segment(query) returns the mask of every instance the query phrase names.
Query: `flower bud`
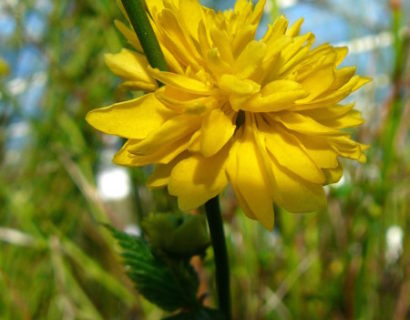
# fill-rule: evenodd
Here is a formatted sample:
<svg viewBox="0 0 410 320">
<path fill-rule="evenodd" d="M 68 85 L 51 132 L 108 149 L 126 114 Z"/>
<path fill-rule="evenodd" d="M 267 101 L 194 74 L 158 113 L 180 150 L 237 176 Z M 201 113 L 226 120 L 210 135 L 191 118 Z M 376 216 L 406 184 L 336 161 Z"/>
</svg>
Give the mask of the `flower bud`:
<svg viewBox="0 0 410 320">
<path fill-rule="evenodd" d="M 191 215 L 178 213 L 176 214 L 152 214 L 142 222 L 142 226 L 146 234 L 149 241 L 152 246 L 161 250 L 166 253 L 173 255 L 188 257 L 199 254 L 210 244 L 210 240 L 205 217 L 201 215 Z"/>
</svg>

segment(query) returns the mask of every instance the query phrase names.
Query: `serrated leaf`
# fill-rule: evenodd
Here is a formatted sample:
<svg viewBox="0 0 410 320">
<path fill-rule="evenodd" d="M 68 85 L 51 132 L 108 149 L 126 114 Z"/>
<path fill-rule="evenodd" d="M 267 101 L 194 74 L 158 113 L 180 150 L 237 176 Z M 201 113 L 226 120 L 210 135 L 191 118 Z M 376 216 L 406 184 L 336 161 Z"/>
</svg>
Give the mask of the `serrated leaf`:
<svg viewBox="0 0 410 320">
<path fill-rule="evenodd" d="M 123 232 L 116 230 L 110 226 L 107 226 L 119 243 L 123 251 L 122 253 L 129 277 L 133 280 L 137 290 L 148 300 L 166 311 L 174 311 L 181 308 L 188 309 L 193 309 L 198 307 L 198 303 L 196 296 L 199 284 L 198 278 L 196 273 L 189 263 L 185 260 L 168 260 L 162 257 L 156 255 L 151 251 L 148 243 L 141 238 L 129 235 Z"/>
<path fill-rule="evenodd" d="M 175 315 L 168 317 L 162 319 L 164 320 L 223 320 L 223 316 L 216 310 L 208 308 L 202 307 L 197 309 L 190 312 L 182 312 Z"/>
</svg>

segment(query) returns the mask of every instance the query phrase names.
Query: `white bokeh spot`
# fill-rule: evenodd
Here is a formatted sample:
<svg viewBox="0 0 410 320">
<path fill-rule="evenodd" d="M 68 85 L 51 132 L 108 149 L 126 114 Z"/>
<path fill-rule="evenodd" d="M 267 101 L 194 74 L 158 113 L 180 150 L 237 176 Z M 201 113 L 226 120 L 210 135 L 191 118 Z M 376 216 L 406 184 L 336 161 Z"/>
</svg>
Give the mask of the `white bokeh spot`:
<svg viewBox="0 0 410 320">
<path fill-rule="evenodd" d="M 122 168 L 109 168 L 101 171 L 97 176 L 97 189 L 99 194 L 103 200 L 121 200 L 125 198 L 130 194 L 131 188 L 131 183 L 129 175 L 126 169 Z"/>
</svg>

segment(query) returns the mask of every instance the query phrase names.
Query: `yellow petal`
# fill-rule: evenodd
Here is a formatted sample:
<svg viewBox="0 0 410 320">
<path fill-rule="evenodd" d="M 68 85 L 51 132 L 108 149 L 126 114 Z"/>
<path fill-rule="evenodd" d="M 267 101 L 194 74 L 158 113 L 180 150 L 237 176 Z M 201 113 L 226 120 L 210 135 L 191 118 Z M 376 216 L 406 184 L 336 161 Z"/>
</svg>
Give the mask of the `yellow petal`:
<svg viewBox="0 0 410 320">
<path fill-rule="evenodd" d="M 244 24 L 246 25 L 242 25 L 235 37 L 233 38 L 232 43 L 232 49 L 234 56 L 237 56 L 245 47 L 248 43 L 254 39 L 255 32 L 257 28 L 253 25 L 249 24 Z"/>
<path fill-rule="evenodd" d="M 198 31 L 199 25 L 202 20 L 202 8 L 198 1 L 186 0 L 180 0 L 179 3 L 180 12 L 183 20 L 186 26 L 189 26 L 188 31 L 196 40 L 198 37 Z"/>
<path fill-rule="evenodd" d="M 236 180 L 234 179 L 229 178 L 232 188 L 234 192 L 239 205 L 243 212 L 250 218 L 254 220 L 258 220 L 257 219 L 244 198 L 240 192 L 237 183 L 236 185 Z M 226 164 L 226 170 L 228 177 L 231 175 L 236 177 L 237 169 L 237 156 L 236 149 L 238 145 L 237 143 L 233 143 Z"/>
<path fill-rule="evenodd" d="M 309 135 L 340 135 L 340 131 L 334 129 L 323 125 L 309 117 L 295 112 L 281 112 L 281 113 L 270 115 L 273 119 L 281 123 L 290 130 Z"/>
<path fill-rule="evenodd" d="M 151 188 L 157 188 L 162 187 L 168 185 L 170 178 L 171 172 L 177 163 L 189 155 L 187 153 L 183 153 L 177 157 L 167 164 L 157 164 L 154 166 L 154 170 L 152 174 L 149 178 L 147 182 L 147 186 Z"/>
<path fill-rule="evenodd" d="M 344 59 L 348 53 L 348 48 L 346 47 L 335 47 L 334 49 L 337 55 L 336 65 L 339 65 Z"/>
<path fill-rule="evenodd" d="M 279 69 L 279 73 L 283 73 L 285 72 L 299 62 L 303 58 L 308 54 L 310 46 L 314 40 L 314 36 L 311 32 L 300 36 L 294 37 L 292 42 L 284 48 L 281 52 L 281 57 L 284 62 Z"/>
<path fill-rule="evenodd" d="M 249 0 L 237 0 L 234 7 L 234 11 L 240 13 L 238 14 L 246 15 L 244 14 L 248 15 L 250 12 L 252 8 L 248 1 Z"/>
<path fill-rule="evenodd" d="M 356 91 L 357 90 L 364 85 L 368 83 L 372 80 L 370 77 L 367 77 L 359 76 L 359 80 L 357 82 L 354 86 L 352 90 L 352 91 Z"/>
<path fill-rule="evenodd" d="M 267 31 L 262 40 L 263 41 L 267 43 L 271 41 L 274 41 L 282 35 L 284 35 L 286 31 L 288 25 L 288 21 L 286 17 L 282 15 L 275 20 L 272 26 L 269 26 Z"/>
<path fill-rule="evenodd" d="M 166 8 L 161 10 L 157 18 L 158 30 L 161 34 L 163 43 L 178 60 L 184 64 L 193 66 L 198 64 L 201 59 L 197 49 L 194 44 L 193 39 L 189 35 L 186 27 L 180 26 L 184 21 L 179 21 L 172 10 Z"/>
<path fill-rule="evenodd" d="M 366 163 L 367 159 L 367 157 L 363 152 L 357 160 L 358 162 L 362 163 Z"/>
<path fill-rule="evenodd" d="M 143 90 L 147 92 L 153 91 L 153 90 L 151 86 L 147 86 L 145 82 L 139 81 L 135 81 L 129 80 L 131 81 L 124 81 L 119 84 L 118 88 L 122 88 L 124 90 L 130 90 L 128 89 L 135 90 Z"/>
<path fill-rule="evenodd" d="M 185 140 L 185 137 L 189 141 L 192 134 L 200 128 L 201 120 L 201 116 L 186 114 L 182 114 L 169 119 L 161 127 L 154 131 L 144 139 L 134 145 L 130 150 L 130 152 L 136 155 L 147 155 L 158 152 L 159 150 L 164 148 L 176 141 Z"/>
<path fill-rule="evenodd" d="M 212 88 L 200 81 L 192 78 L 185 75 L 168 72 L 163 72 L 158 69 L 154 69 L 148 66 L 148 71 L 152 77 L 165 84 L 179 89 L 184 90 L 190 93 L 208 95 L 212 93 Z"/>
<path fill-rule="evenodd" d="M 287 36 L 294 37 L 299 35 L 300 34 L 300 30 L 302 25 L 305 19 L 301 18 L 297 20 L 291 27 L 287 29 L 286 34 Z"/>
<path fill-rule="evenodd" d="M 255 25 L 259 24 L 259 22 L 263 14 L 266 3 L 266 0 L 258 0 L 254 8 L 250 19 L 250 23 Z"/>
<path fill-rule="evenodd" d="M 232 44 L 232 50 L 235 57 L 239 54 L 247 44 L 255 38 L 255 34 L 258 26 L 258 23 L 263 13 L 264 5 L 265 1 L 259 1 L 256 5 L 252 11 L 252 3 L 248 1 L 244 1 L 241 3 L 237 2 L 235 6 L 234 11 L 225 12 L 225 18 L 227 21 L 227 28 L 229 31 Z M 218 27 L 220 29 L 224 29 L 219 24 Z"/>
<path fill-rule="evenodd" d="M 245 108 L 245 104 L 251 95 L 259 91 L 260 85 L 252 80 L 246 79 L 240 79 L 233 75 L 229 75 L 225 74 L 220 78 L 219 83 L 219 87 L 227 93 L 229 97 L 230 104 L 233 110 L 237 111 Z"/>
<path fill-rule="evenodd" d="M 237 77 L 233 75 L 225 74 L 220 78 L 219 82 L 219 86 L 220 88 L 228 93 L 232 93 L 240 95 L 248 95 L 253 94 L 259 91 L 260 87 L 260 85 L 253 81 L 248 79 L 240 79 Z"/>
<path fill-rule="evenodd" d="M 169 108 L 181 113 L 185 112 L 195 114 L 200 114 L 211 108 L 217 107 L 218 101 L 212 96 L 199 96 L 187 93 L 169 86 L 164 86 L 155 92 L 157 98 Z"/>
<path fill-rule="evenodd" d="M 360 112 L 355 110 L 352 110 L 354 106 L 354 103 L 343 106 L 339 105 L 319 108 L 305 111 L 300 113 L 321 123 L 326 126 L 331 128 L 340 129 L 358 126 L 364 122 Z"/>
<path fill-rule="evenodd" d="M 261 68 L 261 72 L 256 75 L 261 83 L 268 83 L 284 77 L 279 74 L 279 69 L 282 63 L 284 63 L 280 55 L 283 48 L 291 42 L 291 39 L 283 36 L 279 39 L 273 43 L 269 45 L 264 58 L 262 62 Z M 288 80 L 294 79 L 292 75 Z"/>
<path fill-rule="evenodd" d="M 267 49 L 267 47 L 265 43 L 258 41 L 252 41 L 248 43 L 248 44 L 238 57 L 235 62 L 234 67 L 237 72 L 237 77 L 242 78 L 248 78 L 252 76 L 256 72 L 260 66 L 260 62 L 265 56 Z"/>
<path fill-rule="evenodd" d="M 215 46 L 218 50 L 221 56 L 222 60 L 227 62 L 228 64 L 232 64 L 234 63 L 234 59 L 232 49 L 230 44 L 231 42 L 228 37 L 228 36 L 224 30 L 221 30 L 215 27 L 211 29 L 211 33 L 210 34 L 213 42 L 214 48 Z"/>
<path fill-rule="evenodd" d="M 362 153 L 362 148 L 360 144 L 345 136 L 341 137 L 330 137 L 328 138 L 329 144 L 333 150 L 334 150 L 340 155 L 344 157 L 356 160 L 360 160 Z"/>
<path fill-rule="evenodd" d="M 168 189 L 170 194 L 178 197 L 178 204 L 181 210 L 185 211 L 194 209 L 202 205 L 207 201 L 222 192 L 227 183 L 227 179 L 225 171 L 225 164 L 228 154 L 229 148 L 224 149 L 212 157 L 206 158 L 198 154 L 192 156 L 181 161 L 173 168 L 169 182 Z"/>
<path fill-rule="evenodd" d="M 329 184 L 336 183 L 340 180 L 343 175 L 343 167 L 341 163 L 339 161 L 339 166 L 333 169 L 324 169 L 324 172 L 326 176 L 326 184 Z"/>
<path fill-rule="evenodd" d="M 144 51 L 143 50 L 137 36 L 135 32 L 132 28 L 127 27 L 124 23 L 119 20 L 115 20 L 114 23 L 116 27 L 123 35 L 128 41 L 137 51 L 142 53 Z"/>
<path fill-rule="evenodd" d="M 219 109 L 214 109 L 206 116 L 202 124 L 201 131 L 201 136 L 200 140 L 201 146 L 201 153 L 206 157 L 212 156 L 220 150 L 231 138 L 236 128 L 234 121 L 233 113 L 227 114 L 223 110 Z"/>
<path fill-rule="evenodd" d="M 154 166 L 154 171 L 150 177 L 147 182 L 147 186 L 151 188 L 159 188 L 168 185 L 170 177 L 171 171 L 173 168 L 175 164 L 174 165 L 168 164 L 158 164 Z"/>
<path fill-rule="evenodd" d="M 308 116 L 320 122 L 320 121 L 330 119 L 335 119 L 343 116 L 353 109 L 354 105 L 354 103 L 349 103 L 351 104 L 343 105 L 337 105 L 324 107 L 310 110 L 302 111 L 301 114 Z"/>
<path fill-rule="evenodd" d="M 226 62 L 222 59 L 219 52 L 216 48 L 211 48 L 213 49 L 208 50 L 206 56 L 206 60 L 208 69 L 214 74 L 216 78 L 220 78 L 223 74 L 227 74 L 232 73 L 232 66 Z"/>
<path fill-rule="evenodd" d="M 198 42 L 200 50 L 203 56 L 206 56 L 206 54 L 211 48 L 211 40 L 209 35 L 207 31 L 209 30 L 207 29 L 204 21 L 200 21 L 199 23 L 197 33 L 198 31 Z"/>
<path fill-rule="evenodd" d="M 129 146 L 131 146 L 138 140 L 127 140 L 127 141 L 122 147 L 115 155 L 113 159 L 114 163 L 119 165 L 126 166 L 130 167 L 135 166 L 132 161 L 132 155 L 129 154 L 128 150 Z"/>
<path fill-rule="evenodd" d="M 177 59 L 175 55 L 172 54 L 164 44 L 160 43 L 161 45 L 161 49 L 163 53 L 165 60 L 166 60 L 169 71 L 180 74 L 183 74 L 184 70 L 180 63 Z"/>
<path fill-rule="evenodd" d="M 235 151 L 231 156 L 236 157 L 236 165 L 231 165 L 227 168 L 230 181 L 231 181 L 235 191 L 238 192 L 237 197 L 245 202 L 250 213 L 247 215 L 255 216 L 267 229 L 273 229 L 274 217 L 272 193 L 272 189 L 265 166 L 260 154 L 260 150 L 257 149 L 256 144 L 249 129 L 246 129 L 241 139 L 235 143 L 237 143 Z"/>
<path fill-rule="evenodd" d="M 144 155 L 137 155 L 132 153 L 134 148 L 138 144 L 138 140 L 128 140 L 117 154 L 115 155 L 113 160 L 116 164 L 128 166 L 142 166 L 152 164 L 168 164 L 179 155 L 184 152 L 187 148 L 189 141 L 188 137 L 184 137 L 169 144 L 148 154 Z"/>
<path fill-rule="evenodd" d="M 120 53 L 114 54 L 105 54 L 105 61 L 107 65 L 112 71 L 116 75 L 121 77 L 126 80 L 130 80 L 138 86 L 137 88 L 149 91 L 153 91 L 157 88 L 157 84 L 155 80 L 150 76 L 146 70 L 149 64 L 145 56 L 141 54 L 125 49 L 122 49 Z"/>
<path fill-rule="evenodd" d="M 281 166 L 286 167 L 287 169 L 305 180 L 318 184 L 323 184 L 325 181 L 325 177 L 323 173 L 316 164 L 309 156 L 307 152 L 304 149 L 302 145 L 295 137 L 279 126 L 275 126 L 275 128 L 268 131 L 266 127 L 263 131 L 266 141 L 266 146 L 271 156 L 273 156 Z"/>
<path fill-rule="evenodd" d="M 276 80 L 271 82 L 264 86 L 260 93 L 254 96 L 245 103 L 242 107 L 243 110 L 254 112 L 270 112 L 283 110 L 288 109 L 290 105 L 298 99 L 307 95 L 307 92 L 303 89 L 301 85 L 296 82 L 288 80 Z"/>
<path fill-rule="evenodd" d="M 251 219 L 256 220 L 258 220 L 257 217 L 256 217 L 246 201 L 246 199 L 244 198 L 235 182 L 235 183 L 231 181 L 231 184 L 235 194 L 235 196 L 238 202 L 239 206 L 245 214 L 245 215 Z M 272 226 L 274 223 L 273 221 Z"/>
<path fill-rule="evenodd" d="M 88 113 L 86 117 L 87 122 L 96 129 L 105 133 L 133 139 L 144 139 L 148 134 L 157 129 L 171 116 L 172 112 L 165 107 L 156 99 L 154 94 L 148 94 L 136 99 L 114 104 L 110 106 L 93 110 Z"/>
<path fill-rule="evenodd" d="M 360 125 L 364 123 L 364 119 L 361 117 L 361 113 L 359 111 L 355 110 L 350 110 L 349 112 L 342 116 L 337 118 L 331 119 L 322 120 L 321 123 L 322 123 L 326 126 L 331 127 L 337 129 L 341 129 L 355 127 Z"/>
<path fill-rule="evenodd" d="M 330 89 L 331 90 L 336 90 L 340 88 L 348 82 L 354 75 L 356 70 L 356 66 L 348 66 L 350 67 L 346 67 L 336 70 L 335 73 L 335 79 Z"/>
<path fill-rule="evenodd" d="M 162 0 L 149 0 L 151 1 L 146 1 L 147 8 L 149 12 L 155 11 L 159 11 L 164 8 L 164 2 L 165 4 L 167 3 Z M 167 0 L 171 2 L 169 3 L 173 3 L 176 1 L 174 0 Z"/>
<path fill-rule="evenodd" d="M 328 141 L 324 137 L 316 136 L 312 136 L 296 135 L 297 138 L 303 146 L 311 159 L 314 161 L 319 168 L 336 168 L 338 165 L 338 155 L 329 145 Z"/>
<path fill-rule="evenodd" d="M 294 213 L 302 213 L 316 211 L 323 209 L 326 205 L 326 197 L 322 186 L 317 184 L 309 183 L 293 174 L 285 168 L 281 166 L 275 161 L 272 161 L 273 183 L 273 187 L 276 203 L 288 211 Z"/>
<path fill-rule="evenodd" d="M 334 75 L 334 64 L 330 64 L 321 66 L 312 72 L 301 82 L 305 90 L 311 94 L 305 98 L 299 102 L 305 101 L 309 101 L 317 97 L 323 93 L 328 90 L 334 81 L 335 76 Z"/>
<path fill-rule="evenodd" d="M 189 142 L 188 149 L 189 151 L 194 152 L 200 152 L 201 150 L 201 132 L 202 131 L 198 130 L 192 136 Z"/>
<path fill-rule="evenodd" d="M 304 110 L 318 108 L 330 105 L 334 105 L 349 95 L 353 91 L 355 87 L 359 84 L 363 85 L 366 82 L 362 81 L 360 77 L 356 75 L 351 78 L 348 82 L 338 89 L 334 91 L 331 87 L 328 91 L 328 93 L 325 93 L 309 102 L 300 101 L 296 101 L 296 106 L 293 108 L 295 111 L 300 110 Z"/>
</svg>

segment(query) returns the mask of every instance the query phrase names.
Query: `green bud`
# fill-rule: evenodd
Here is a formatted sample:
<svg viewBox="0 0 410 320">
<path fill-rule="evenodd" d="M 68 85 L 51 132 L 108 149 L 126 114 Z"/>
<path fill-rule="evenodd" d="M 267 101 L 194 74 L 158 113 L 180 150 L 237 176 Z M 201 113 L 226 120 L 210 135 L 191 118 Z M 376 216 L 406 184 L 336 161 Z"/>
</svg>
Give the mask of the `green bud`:
<svg viewBox="0 0 410 320">
<path fill-rule="evenodd" d="M 179 213 L 175 214 L 152 214 L 142 222 L 142 226 L 151 245 L 169 254 L 178 256 L 189 257 L 203 252 L 210 243 L 206 220 L 204 216 L 200 215 L 191 215 Z"/>
</svg>

